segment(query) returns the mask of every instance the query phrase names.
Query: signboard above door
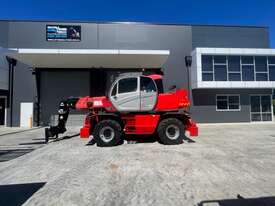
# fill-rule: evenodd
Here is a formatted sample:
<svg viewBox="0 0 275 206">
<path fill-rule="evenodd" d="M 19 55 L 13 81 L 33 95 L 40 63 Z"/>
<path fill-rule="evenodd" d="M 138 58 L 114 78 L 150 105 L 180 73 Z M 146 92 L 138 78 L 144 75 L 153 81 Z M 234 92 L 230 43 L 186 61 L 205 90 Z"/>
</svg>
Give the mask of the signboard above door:
<svg viewBox="0 0 275 206">
<path fill-rule="evenodd" d="M 46 28 L 46 39 L 47 41 L 62 42 L 77 42 L 81 41 L 81 26 L 75 25 L 47 25 Z"/>
</svg>

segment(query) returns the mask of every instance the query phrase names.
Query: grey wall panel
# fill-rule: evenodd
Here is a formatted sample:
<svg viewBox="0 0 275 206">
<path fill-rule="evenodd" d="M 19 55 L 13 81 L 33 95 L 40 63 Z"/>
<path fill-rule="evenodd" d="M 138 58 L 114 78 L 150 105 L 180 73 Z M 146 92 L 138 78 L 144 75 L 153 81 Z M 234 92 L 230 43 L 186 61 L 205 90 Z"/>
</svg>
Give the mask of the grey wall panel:
<svg viewBox="0 0 275 206">
<path fill-rule="evenodd" d="M 191 108 L 192 118 L 196 121 L 200 123 L 221 123 L 242 122 L 250 122 L 250 95 L 255 94 L 272 94 L 272 89 L 214 89 L 210 90 L 204 89 L 199 90 L 193 90 L 192 94 L 194 103 L 194 106 Z M 241 110 L 239 111 L 216 111 L 216 94 L 240 94 L 240 98 Z"/>
<path fill-rule="evenodd" d="M 191 26 L 157 25 L 131 24 L 99 24 L 99 49 L 153 49 L 170 50 L 170 55 L 166 63 L 163 67 L 165 75 L 164 82 L 166 88 L 171 85 L 175 84 L 179 87 L 187 87 L 187 80 L 186 69 L 184 59 L 185 55 L 189 55 L 192 49 L 191 30 Z"/>
<path fill-rule="evenodd" d="M 9 67 L 7 62 L 6 57 L 5 55 L 1 55 L 1 52 L 0 55 L 0 89 L 7 90 L 8 90 L 9 84 L 8 86 L 9 82 Z"/>
<path fill-rule="evenodd" d="M 36 94 L 36 86 L 35 77 L 32 73 L 31 69 L 26 65 L 19 62 L 18 62 L 15 68 L 14 73 L 13 103 L 13 126 L 19 126 L 20 124 L 20 103 L 23 102 L 34 102 L 34 101 Z"/>
<path fill-rule="evenodd" d="M 78 49 L 97 48 L 97 24 L 79 23 L 65 23 L 43 22 L 9 22 L 9 42 L 8 46 L 11 48 L 45 48 L 66 49 Z M 53 25 L 57 24 L 62 25 L 81 25 L 81 42 L 50 42 L 46 41 L 46 25 L 48 24 Z"/>
<path fill-rule="evenodd" d="M 8 31 L 9 23 L 6 21 L 0 21 L 0 47 L 7 47 L 8 43 Z"/>
<path fill-rule="evenodd" d="M 200 47 L 211 47 L 244 48 L 270 48 L 269 41 L 269 35 L 268 28 L 262 27 L 234 27 L 212 26 L 192 26 L 192 39 L 193 48 Z"/>
<path fill-rule="evenodd" d="M 42 125 L 46 125 L 54 121 L 54 117 L 57 113 L 58 108 L 60 100 L 66 99 L 71 96 L 76 96 L 74 97 L 83 96 L 89 96 L 90 91 L 89 90 L 90 85 L 89 74 L 89 70 L 83 71 L 69 70 L 63 69 L 65 70 L 58 70 L 51 69 L 47 70 L 41 70 L 41 84 L 40 93 L 41 97 L 40 101 L 41 105 L 41 121 Z M 82 116 L 75 116 L 76 114 L 80 114 L 83 112 L 75 111 L 71 111 L 75 118 L 71 118 L 72 122 L 68 121 L 68 125 L 76 124 L 81 125 L 83 121 Z"/>
</svg>

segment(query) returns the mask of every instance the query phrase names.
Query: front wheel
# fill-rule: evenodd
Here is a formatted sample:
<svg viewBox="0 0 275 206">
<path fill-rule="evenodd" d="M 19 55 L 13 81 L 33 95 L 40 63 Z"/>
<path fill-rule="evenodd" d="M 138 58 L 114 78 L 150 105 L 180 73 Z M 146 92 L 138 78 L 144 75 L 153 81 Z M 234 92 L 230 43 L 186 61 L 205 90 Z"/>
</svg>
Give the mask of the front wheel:
<svg viewBox="0 0 275 206">
<path fill-rule="evenodd" d="M 185 134 L 185 129 L 183 124 L 179 119 L 175 118 L 166 118 L 168 119 L 164 119 L 160 122 L 157 130 L 159 138 L 161 143 L 168 145 L 171 145 L 180 144 L 183 142 L 183 138 Z"/>
<path fill-rule="evenodd" d="M 117 121 L 113 120 L 103 120 L 96 124 L 96 125 L 94 129 L 93 135 L 96 141 L 97 145 L 97 146 L 104 147 L 115 146 L 119 144 L 121 140 L 122 130 L 120 125 Z"/>
</svg>

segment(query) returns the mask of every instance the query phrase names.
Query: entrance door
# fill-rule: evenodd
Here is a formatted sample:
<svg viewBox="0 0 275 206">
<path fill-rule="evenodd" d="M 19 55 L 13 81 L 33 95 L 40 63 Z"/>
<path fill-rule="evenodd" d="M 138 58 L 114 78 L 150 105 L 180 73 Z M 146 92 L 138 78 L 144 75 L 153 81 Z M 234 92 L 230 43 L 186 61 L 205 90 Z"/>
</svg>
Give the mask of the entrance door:
<svg viewBox="0 0 275 206">
<path fill-rule="evenodd" d="M 251 113 L 251 121 L 272 121 L 272 112 L 271 95 L 254 95 L 250 97 Z"/>
<path fill-rule="evenodd" d="M 6 102 L 6 98 L 0 97 L 0 125 L 5 125 L 5 116 Z"/>
</svg>

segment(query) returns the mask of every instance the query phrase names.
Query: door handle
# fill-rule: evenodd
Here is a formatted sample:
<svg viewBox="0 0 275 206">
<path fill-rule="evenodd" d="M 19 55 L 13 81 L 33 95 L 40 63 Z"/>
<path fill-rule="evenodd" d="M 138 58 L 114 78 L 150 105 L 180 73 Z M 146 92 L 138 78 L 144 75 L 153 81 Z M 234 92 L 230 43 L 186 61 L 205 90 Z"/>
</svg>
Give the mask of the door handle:
<svg viewBox="0 0 275 206">
<path fill-rule="evenodd" d="M 112 97 L 116 100 L 117 98 L 117 96 Z"/>
</svg>

